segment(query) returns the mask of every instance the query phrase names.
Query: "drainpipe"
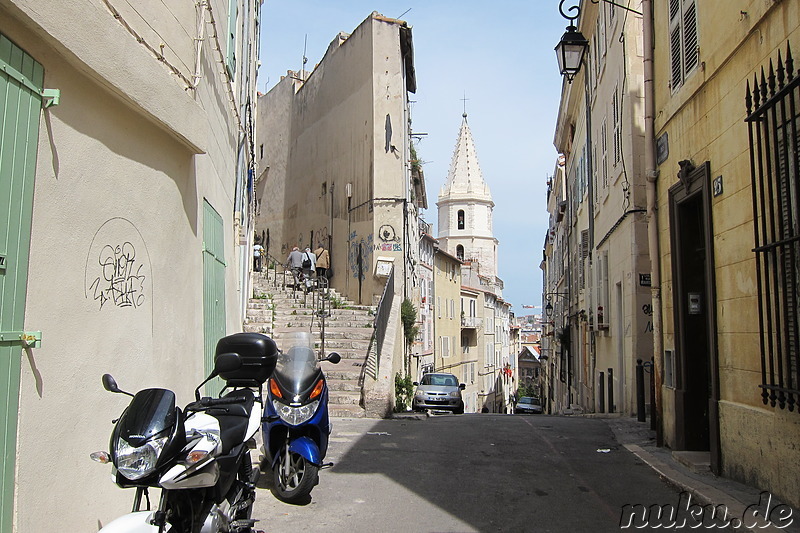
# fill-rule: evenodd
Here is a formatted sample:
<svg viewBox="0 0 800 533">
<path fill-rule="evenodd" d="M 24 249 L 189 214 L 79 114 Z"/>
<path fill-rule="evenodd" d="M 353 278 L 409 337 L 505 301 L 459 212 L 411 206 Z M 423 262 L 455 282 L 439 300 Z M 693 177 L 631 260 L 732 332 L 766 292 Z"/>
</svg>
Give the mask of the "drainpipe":
<svg viewBox="0 0 800 533">
<path fill-rule="evenodd" d="M 649 257 L 651 265 L 651 294 L 653 313 L 653 350 L 656 410 L 657 421 L 656 428 L 656 440 L 658 446 L 663 446 L 663 406 L 662 401 L 663 345 L 661 287 L 661 271 L 657 203 L 657 181 L 659 174 L 656 164 L 654 122 L 655 114 L 653 76 L 653 33 L 652 0 L 642 0 L 643 18 L 644 70 L 645 143 L 644 148 L 647 208 Z"/>
</svg>

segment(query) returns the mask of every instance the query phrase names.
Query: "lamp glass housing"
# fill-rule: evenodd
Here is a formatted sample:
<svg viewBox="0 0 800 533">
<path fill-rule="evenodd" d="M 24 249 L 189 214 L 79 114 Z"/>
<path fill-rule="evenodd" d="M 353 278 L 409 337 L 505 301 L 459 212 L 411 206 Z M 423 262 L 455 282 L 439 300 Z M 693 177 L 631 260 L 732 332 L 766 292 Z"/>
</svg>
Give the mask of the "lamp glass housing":
<svg viewBox="0 0 800 533">
<path fill-rule="evenodd" d="M 567 78 L 570 83 L 580 69 L 589 44 L 588 40 L 579 32 L 575 26 L 569 26 L 555 49 L 559 66 L 560 73 Z"/>
</svg>

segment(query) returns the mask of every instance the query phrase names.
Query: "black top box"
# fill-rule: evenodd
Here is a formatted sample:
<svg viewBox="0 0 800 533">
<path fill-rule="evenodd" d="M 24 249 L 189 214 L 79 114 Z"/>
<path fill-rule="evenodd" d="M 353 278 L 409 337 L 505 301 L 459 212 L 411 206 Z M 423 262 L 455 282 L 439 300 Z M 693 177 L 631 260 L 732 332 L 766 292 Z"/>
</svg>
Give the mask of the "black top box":
<svg viewBox="0 0 800 533">
<path fill-rule="evenodd" d="M 218 341 L 215 353 L 215 358 L 224 353 L 236 353 L 242 358 L 242 366 L 234 371 L 221 373 L 220 377 L 231 387 L 256 387 L 262 385 L 271 375 L 276 365 L 278 350 L 276 343 L 269 337 L 260 333 L 245 332 L 233 334 L 222 338 Z"/>
</svg>

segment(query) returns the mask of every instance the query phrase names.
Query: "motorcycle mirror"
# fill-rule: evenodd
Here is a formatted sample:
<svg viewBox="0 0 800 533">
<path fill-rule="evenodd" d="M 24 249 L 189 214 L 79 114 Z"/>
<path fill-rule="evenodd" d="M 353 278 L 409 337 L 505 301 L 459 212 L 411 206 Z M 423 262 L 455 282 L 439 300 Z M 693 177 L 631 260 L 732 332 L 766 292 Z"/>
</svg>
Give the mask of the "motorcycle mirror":
<svg viewBox="0 0 800 533">
<path fill-rule="evenodd" d="M 222 353 L 216 356 L 214 369 L 208 377 L 196 387 L 195 394 L 196 400 L 200 401 L 200 390 L 207 382 L 221 374 L 234 371 L 238 369 L 242 366 L 242 360 L 238 353 Z"/>
<path fill-rule="evenodd" d="M 217 356 L 215 360 L 215 366 L 214 370 L 215 374 L 220 374 L 234 371 L 239 369 L 242 365 L 242 360 L 238 353 L 222 353 Z"/>
<path fill-rule="evenodd" d="M 327 356 L 326 360 L 334 364 L 338 364 L 341 360 L 341 355 L 336 352 L 332 352 Z"/>
<path fill-rule="evenodd" d="M 114 378 L 109 374 L 104 374 L 102 377 L 102 382 L 105 389 L 109 392 L 127 394 L 125 395 L 133 396 L 132 394 L 124 391 L 119 388 Z"/>
</svg>

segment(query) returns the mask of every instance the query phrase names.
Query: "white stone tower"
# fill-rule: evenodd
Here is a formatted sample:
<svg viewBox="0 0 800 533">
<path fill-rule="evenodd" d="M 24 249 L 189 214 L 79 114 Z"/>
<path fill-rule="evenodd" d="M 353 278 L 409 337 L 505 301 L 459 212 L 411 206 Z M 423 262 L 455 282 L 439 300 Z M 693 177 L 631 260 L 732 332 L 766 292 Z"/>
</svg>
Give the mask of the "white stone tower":
<svg viewBox="0 0 800 533">
<path fill-rule="evenodd" d="M 498 240 L 493 237 L 492 214 L 494 203 L 488 186 L 483 179 L 466 113 L 464 113 L 459 134 L 445 186 L 441 189 L 438 199 L 438 238 L 443 249 L 462 260 L 480 262 L 480 275 L 497 277 L 497 252 Z"/>
</svg>

